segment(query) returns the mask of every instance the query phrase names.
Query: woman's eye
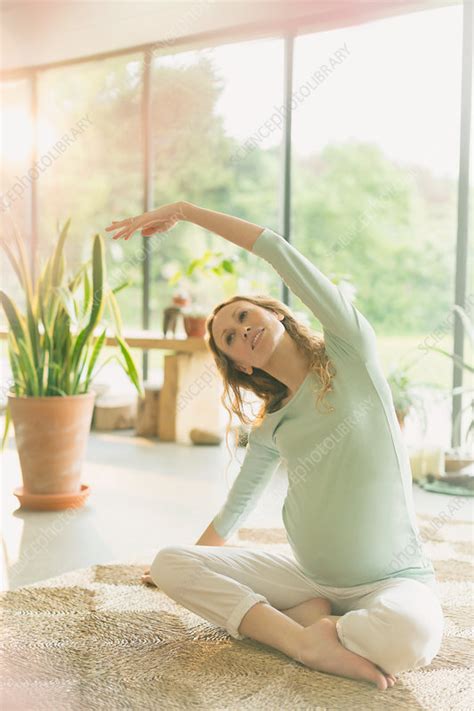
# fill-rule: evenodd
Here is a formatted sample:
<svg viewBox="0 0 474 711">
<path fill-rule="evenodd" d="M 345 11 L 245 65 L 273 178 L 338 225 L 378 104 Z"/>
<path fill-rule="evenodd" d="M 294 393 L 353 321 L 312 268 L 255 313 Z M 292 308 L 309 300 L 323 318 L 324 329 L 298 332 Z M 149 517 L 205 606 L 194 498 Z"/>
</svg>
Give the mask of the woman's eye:
<svg viewBox="0 0 474 711">
<path fill-rule="evenodd" d="M 231 344 L 233 336 L 233 334 L 229 334 L 226 338 L 226 344 L 229 345 Z M 239 321 L 242 321 L 245 314 L 247 314 L 247 311 L 245 310 L 239 313 Z"/>
</svg>

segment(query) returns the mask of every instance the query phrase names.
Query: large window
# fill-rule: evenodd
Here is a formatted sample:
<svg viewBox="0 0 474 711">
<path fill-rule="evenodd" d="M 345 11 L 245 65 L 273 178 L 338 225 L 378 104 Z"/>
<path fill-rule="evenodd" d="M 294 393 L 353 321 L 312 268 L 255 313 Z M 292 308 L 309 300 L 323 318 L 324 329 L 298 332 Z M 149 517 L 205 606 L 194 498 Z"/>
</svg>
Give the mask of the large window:
<svg viewBox="0 0 474 711">
<path fill-rule="evenodd" d="M 23 236 L 27 253 L 31 258 L 31 187 L 32 177 L 29 173 L 32 147 L 32 126 L 30 106 L 31 97 L 29 80 L 23 79 L 6 83 L 0 84 L 0 110 L 1 114 L 0 159 L 0 224 L 3 235 L 8 236 L 12 228 L 12 219 Z M 4 252 L 0 256 L 0 273 L 2 288 L 22 306 L 23 302 L 21 290 L 17 279 L 5 257 Z M 0 323 L 5 324 L 4 311 L 0 308 Z"/>
<path fill-rule="evenodd" d="M 142 54 L 64 67 L 40 73 L 38 85 L 39 107 L 42 129 L 39 139 L 38 156 L 47 166 L 38 181 L 39 252 L 42 257 L 49 253 L 57 238 L 57 222 L 63 223 L 70 216 L 72 221 L 67 247 L 68 260 L 71 267 L 90 257 L 93 237 L 97 231 L 105 235 L 104 228 L 111 220 L 139 213 L 143 207 L 141 111 Z M 141 326 L 141 304 L 142 276 L 141 261 L 133 256 L 139 248 L 139 239 L 126 244 L 115 242 L 106 236 L 106 250 L 109 282 L 115 287 L 129 278 L 134 284 L 117 294 L 125 324 L 136 327 Z"/>
<path fill-rule="evenodd" d="M 278 130 L 269 142 L 255 140 L 255 136 L 273 110 L 274 105 L 280 106 L 283 99 L 282 71 L 283 43 L 280 39 L 227 45 L 198 51 L 181 52 L 165 57 L 156 57 L 152 63 L 153 203 L 159 205 L 182 199 L 206 208 L 236 215 L 244 219 L 269 226 L 278 226 L 282 132 Z M 165 241 L 152 250 L 152 272 L 150 300 L 152 328 L 161 329 L 162 309 L 170 303 L 173 290 L 187 289 L 195 305 L 208 312 L 221 300 L 234 294 L 266 293 L 281 298 L 281 282 L 269 265 L 211 233 L 189 223 L 179 223 Z M 205 279 L 186 279 L 173 286 L 169 284 L 169 278 L 175 271 L 185 269 L 193 259 L 203 255 L 208 249 L 236 259 L 234 274 L 215 276 L 210 269 Z M 156 369 L 162 361 L 162 353 L 150 353 L 152 369 Z"/>
<path fill-rule="evenodd" d="M 332 279 L 348 281 L 357 305 L 376 328 L 380 352 L 387 372 L 421 355 L 410 376 L 449 390 L 453 363 L 421 348 L 431 333 L 442 331 L 435 344 L 452 351 L 451 305 L 453 301 L 459 153 L 462 5 L 408 14 L 356 26 L 295 37 L 293 94 L 284 105 L 284 40 L 280 38 L 238 42 L 194 50 L 171 47 L 168 55 L 138 53 L 37 71 L 38 120 L 37 173 L 39 258 L 43 259 L 57 238 L 57 225 L 72 217 L 68 254 L 71 268 L 90 254 L 91 238 L 112 220 L 142 212 L 144 204 L 144 144 L 142 113 L 144 62 L 149 62 L 151 101 L 151 194 L 154 207 L 182 199 L 277 229 L 281 226 L 283 118 L 285 111 L 292 111 L 291 241 Z M 174 290 L 188 284 L 169 285 L 169 277 L 209 249 L 237 259 L 236 274 L 188 282 L 196 305 L 208 312 L 217 302 L 233 294 L 266 293 L 281 298 L 281 281 L 266 263 L 192 224 L 180 223 L 165 240 L 152 238 L 150 261 L 150 328 L 161 330 L 163 309 L 169 304 Z M 30 79 L 23 79 L 2 84 L 2 148 L 1 189 L 4 196 L 31 169 Z M 106 239 L 109 279 L 115 287 L 127 279 L 133 283 L 118 295 L 126 326 L 138 328 L 142 324 L 143 250 L 140 235 L 125 243 Z M 11 208 L 28 242 L 31 236 L 30 191 L 26 186 Z M 314 327 L 321 326 L 293 295 L 290 305 Z M 151 378 L 162 365 L 163 353 L 150 352 Z M 12 277 L 3 270 L 3 281 L 9 290 Z M 440 430 L 448 446 L 446 419 Z M 445 416 L 451 403 L 444 393 Z"/>
<path fill-rule="evenodd" d="M 446 320 L 454 297 L 454 279 L 459 151 L 462 8 L 456 7 L 412 14 L 298 38 L 295 43 L 294 99 L 292 144 L 294 184 L 292 210 L 292 241 L 330 276 L 351 281 L 356 304 L 375 326 L 380 350 L 387 371 L 419 358 L 409 377 L 448 388 L 451 382 L 451 360 L 422 350 L 425 337 Z M 446 328 L 439 346 L 452 349 L 451 327 Z"/>
<path fill-rule="evenodd" d="M 281 131 L 270 145 L 245 145 L 271 112 L 273 105 L 282 103 L 282 81 L 283 42 L 276 40 L 227 45 L 201 51 L 179 53 L 172 56 L 156 58 L 153 64 L 153 121 L 153 197 L 156 205 L 184 199 L 204 207 L 236 215 L 247 220 L 274 226 L 278 222 Z M 177 225 L 172 239 L 164 243 L 154 259 L 152 317 L 156 326 L 159 311 L 170 292 L 166 277 L 175 268 L 187 266 L 191 260 L 208 249 L 239 256 L 235 278 L 206 280 L 200 290 L 190 285 L 196 300 L 209 310 L 220 299 L 231 295 L 235 290 L 247 293 L 258 291 L 280 296 L 280 283 L 273 271 L 243 250 L 238 250 L 220 238 L 188 223 Z"/>
<path fill-rule="evenodd" d="M 30 195 L 31 177 L 29 173 L 32 143 L 32 125 L 30 107 L 31 96 L 29 80 L 23 79 L 6 83 L 0 84 L 0 114 L 1 118 L 0 151 L 0 227 L 3 237 L 10 238 L 13 220 L 17 228 L 23 236 L 26 250 L 32 266 L 31 253 L 31 208 Z M 0 288 L 8 294 L 20 308 L 24 308 L 24 299 L 18 280 L 2 250 L 0 254 Z M 11 384 L 11 377 L 7 354 L 7 341 L 0 340 L 0 404 L 4 404 Z M 4 328 L 8 327 L 4 311 L 0 307 L 0 325 Z"/>
</svg>

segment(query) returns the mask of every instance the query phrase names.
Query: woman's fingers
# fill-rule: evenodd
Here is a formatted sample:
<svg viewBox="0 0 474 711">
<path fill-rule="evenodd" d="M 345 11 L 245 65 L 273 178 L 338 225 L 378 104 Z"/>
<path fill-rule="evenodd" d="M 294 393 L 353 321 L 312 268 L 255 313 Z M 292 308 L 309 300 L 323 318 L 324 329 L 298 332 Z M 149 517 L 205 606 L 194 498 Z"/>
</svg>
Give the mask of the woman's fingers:
<svg viewBox="0 0 474 711">
<path fill-rule="evenodd" d="M 128 222 L 121 231 L 114 236 L 114 239 L 122 237 L 127 241 L 143 224 L 143 220 L 140 218 L 136 218 Z"/>
<path fill-rule="evenodd" d="M 157 233 L 165 232 L 172 228 L 178 220 L 178 213 L 174 212 L 171 215 L 166 205 L 162 210 L 162 217 L 158 217 L 156 211 L 135 217 L 117 221 L 113 221 L 110 225 L 106 227 L 106 231 L 110 232 L 115 230 L 116 232 L 113 236 L 113 240 L 121 239 L 128 240 L 137 231 L 140 229 L 142 236 L 150 236 Z"/>
<path fill-rule="evenodd" d="M 141 216 L 133 218 L 128 218 L 124 220 L 118 221 L 113 221 L 110 226 L 106 227 L 106 231 L 120 230 L 113 236 L 113 239 L 118 239 L 122 237 L 127 239 L 136 231 L 140 228 L 141 224 Z"/>
<path fill-rule="evenodd" d="M 126 229 L 121 230 L 113 236 L 114 241 L 115 240 L 125 236 L 129 232 L 129 228 L 124 228 Z"/>
<path fill-rule="evenodd" d="M 152 579 L 150 575 L 142 575 L 141 577 L 141 581 L 145 584 L 155 586 L 155 584 Z"/>
<path fill-rule="evenodd" d="M 130 228 L 127 224 L 126 226 L 114 227 L 113 229 L 117 230 L 116 231 L 115 235 L 112 235 L 114 239 L 125 234 L 130 231 Z M 108 229 L 110 228 L 106 228 L 106 231 L 112 231 Z"/>
<path fill-rule="evenodd" d="M 118 230 L 113 237 L 114 240 L 122 238 L 127 240 L 138 230 L 142 227 L 145 228 L 147 223 L 143 221 L 143 216 L 135 218 L 130 218 L 126 220 L 118 221 L 114 221 L 111 225 L 106 228 L 106 231 Z M 152 224 L 149 220 L 148 225 Z M 153 231 L 155 231 L 154 227 Z"/>
<path fill-rule="evenodd" d="M 120 226 L 125 225 L 130 223 L 130 218 L 129 218 L 119 221 L 112 221 L 110 225 L 106 227 L 106 231 L 109 231 L 114 230 L 119 228 Z"/>
</svg>

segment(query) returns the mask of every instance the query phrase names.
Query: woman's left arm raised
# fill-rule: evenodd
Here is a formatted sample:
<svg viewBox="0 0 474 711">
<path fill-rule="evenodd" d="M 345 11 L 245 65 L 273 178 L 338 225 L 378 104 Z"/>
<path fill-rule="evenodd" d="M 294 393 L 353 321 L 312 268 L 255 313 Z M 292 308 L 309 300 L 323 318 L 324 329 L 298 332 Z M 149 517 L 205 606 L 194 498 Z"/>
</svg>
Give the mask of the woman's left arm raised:
<svg viewBox="0 0 474 711">
<path fill-rule="evenodd" d="M 181 204 L 185 220 L 211 231 L 236 245 L 251 251 L 255 242 L 264 229 L 263 227 L 234 216 L 229 215 L 224 213 L 203 208 L 188 202 L 182 202 Z"/>
<path fill-rule="evenodd" d="M 376 351 L 376 337 L 372 326 L 359 310 L 352 304 L 339 288 L 306 257 L 280 235 L 269 228 L 263 228 L 235 217 L 201 208 L 185 202 L 182 207 L 187 220 L 216 233 L 237 245 L 245 248 L 264 259 L 274 268 L 295 295 L 299 297 L 302 301 L 322 323 L 324 330 L 341 339 L 349 346 L 348 355 L 351 351 L 358 358 L 371 359 Z"/>
<path fill-rule="evenodd" d="M 202 208 L 187 201 L 181 201 L 160 206 L 156 209 L 137 216 L 118 221 L 113 221 L 105 230 L 109 232 L 116 231 L 112 238 L 128 240 L 136 231 L 140 230 L 143 236 L 149 237 L 170 230 L 178 221 L 188 221 L 215 233 L 236 245 L 251 251 L 256 240 L 263 231 L 263 227 L 233 216 L 213 210 Z"/>
<path fill-rule="evenodd" d="M 166 231 L 181 220 L 190 222 L 210 231 L 264 259 L 273 267 L 290 289 L 312 312 L 321 323 L 326 333 L 341 339 L 358 358 L 370 359 L 376 351 L 376 336 L 371 324 L 347 298 L 339 288 L 306 257 L 280 235 L 272 230 L 227 214 L 203 208 L 186 201 L 181 201 L 160 207 L 143 215 L 112 223 L 106 231 L 117 231 L 113 239 L 128 238 L 139 229 L 144 237 Z"/>
</svg>

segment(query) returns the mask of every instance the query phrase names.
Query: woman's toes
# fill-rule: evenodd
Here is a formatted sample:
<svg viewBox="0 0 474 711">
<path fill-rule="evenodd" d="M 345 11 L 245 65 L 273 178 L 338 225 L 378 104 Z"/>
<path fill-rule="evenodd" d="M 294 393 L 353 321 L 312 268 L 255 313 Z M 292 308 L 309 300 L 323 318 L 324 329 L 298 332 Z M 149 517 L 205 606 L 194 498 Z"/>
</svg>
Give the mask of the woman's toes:
<svg viewBox="0 0 474 711">
<path fill-rule="evenodd" d="M 395 676 L 391 674 L 384 672 L 382 668 L 376 665 L 377 669 L 381 671 L 381 672 L 385 677 L 390 688 L 393 687 L 397 680 Z"/>
<path fill-rule="evenodd" d="M 150 575 L 145 574 L 141 576 L 141 582 L 143 582 L 145 584 L 155 585 Z"/>
<path fill-rule="evenodd" d="M 391 688 L 395 685 L 396 681 L 396 679 L 393 675 L 385 673 L 382 669 L 381 671 L 384 675 L 387 681 L 388 687 Z M 376 668 L 380 669 L 379 667 Z"/>
</svg>

